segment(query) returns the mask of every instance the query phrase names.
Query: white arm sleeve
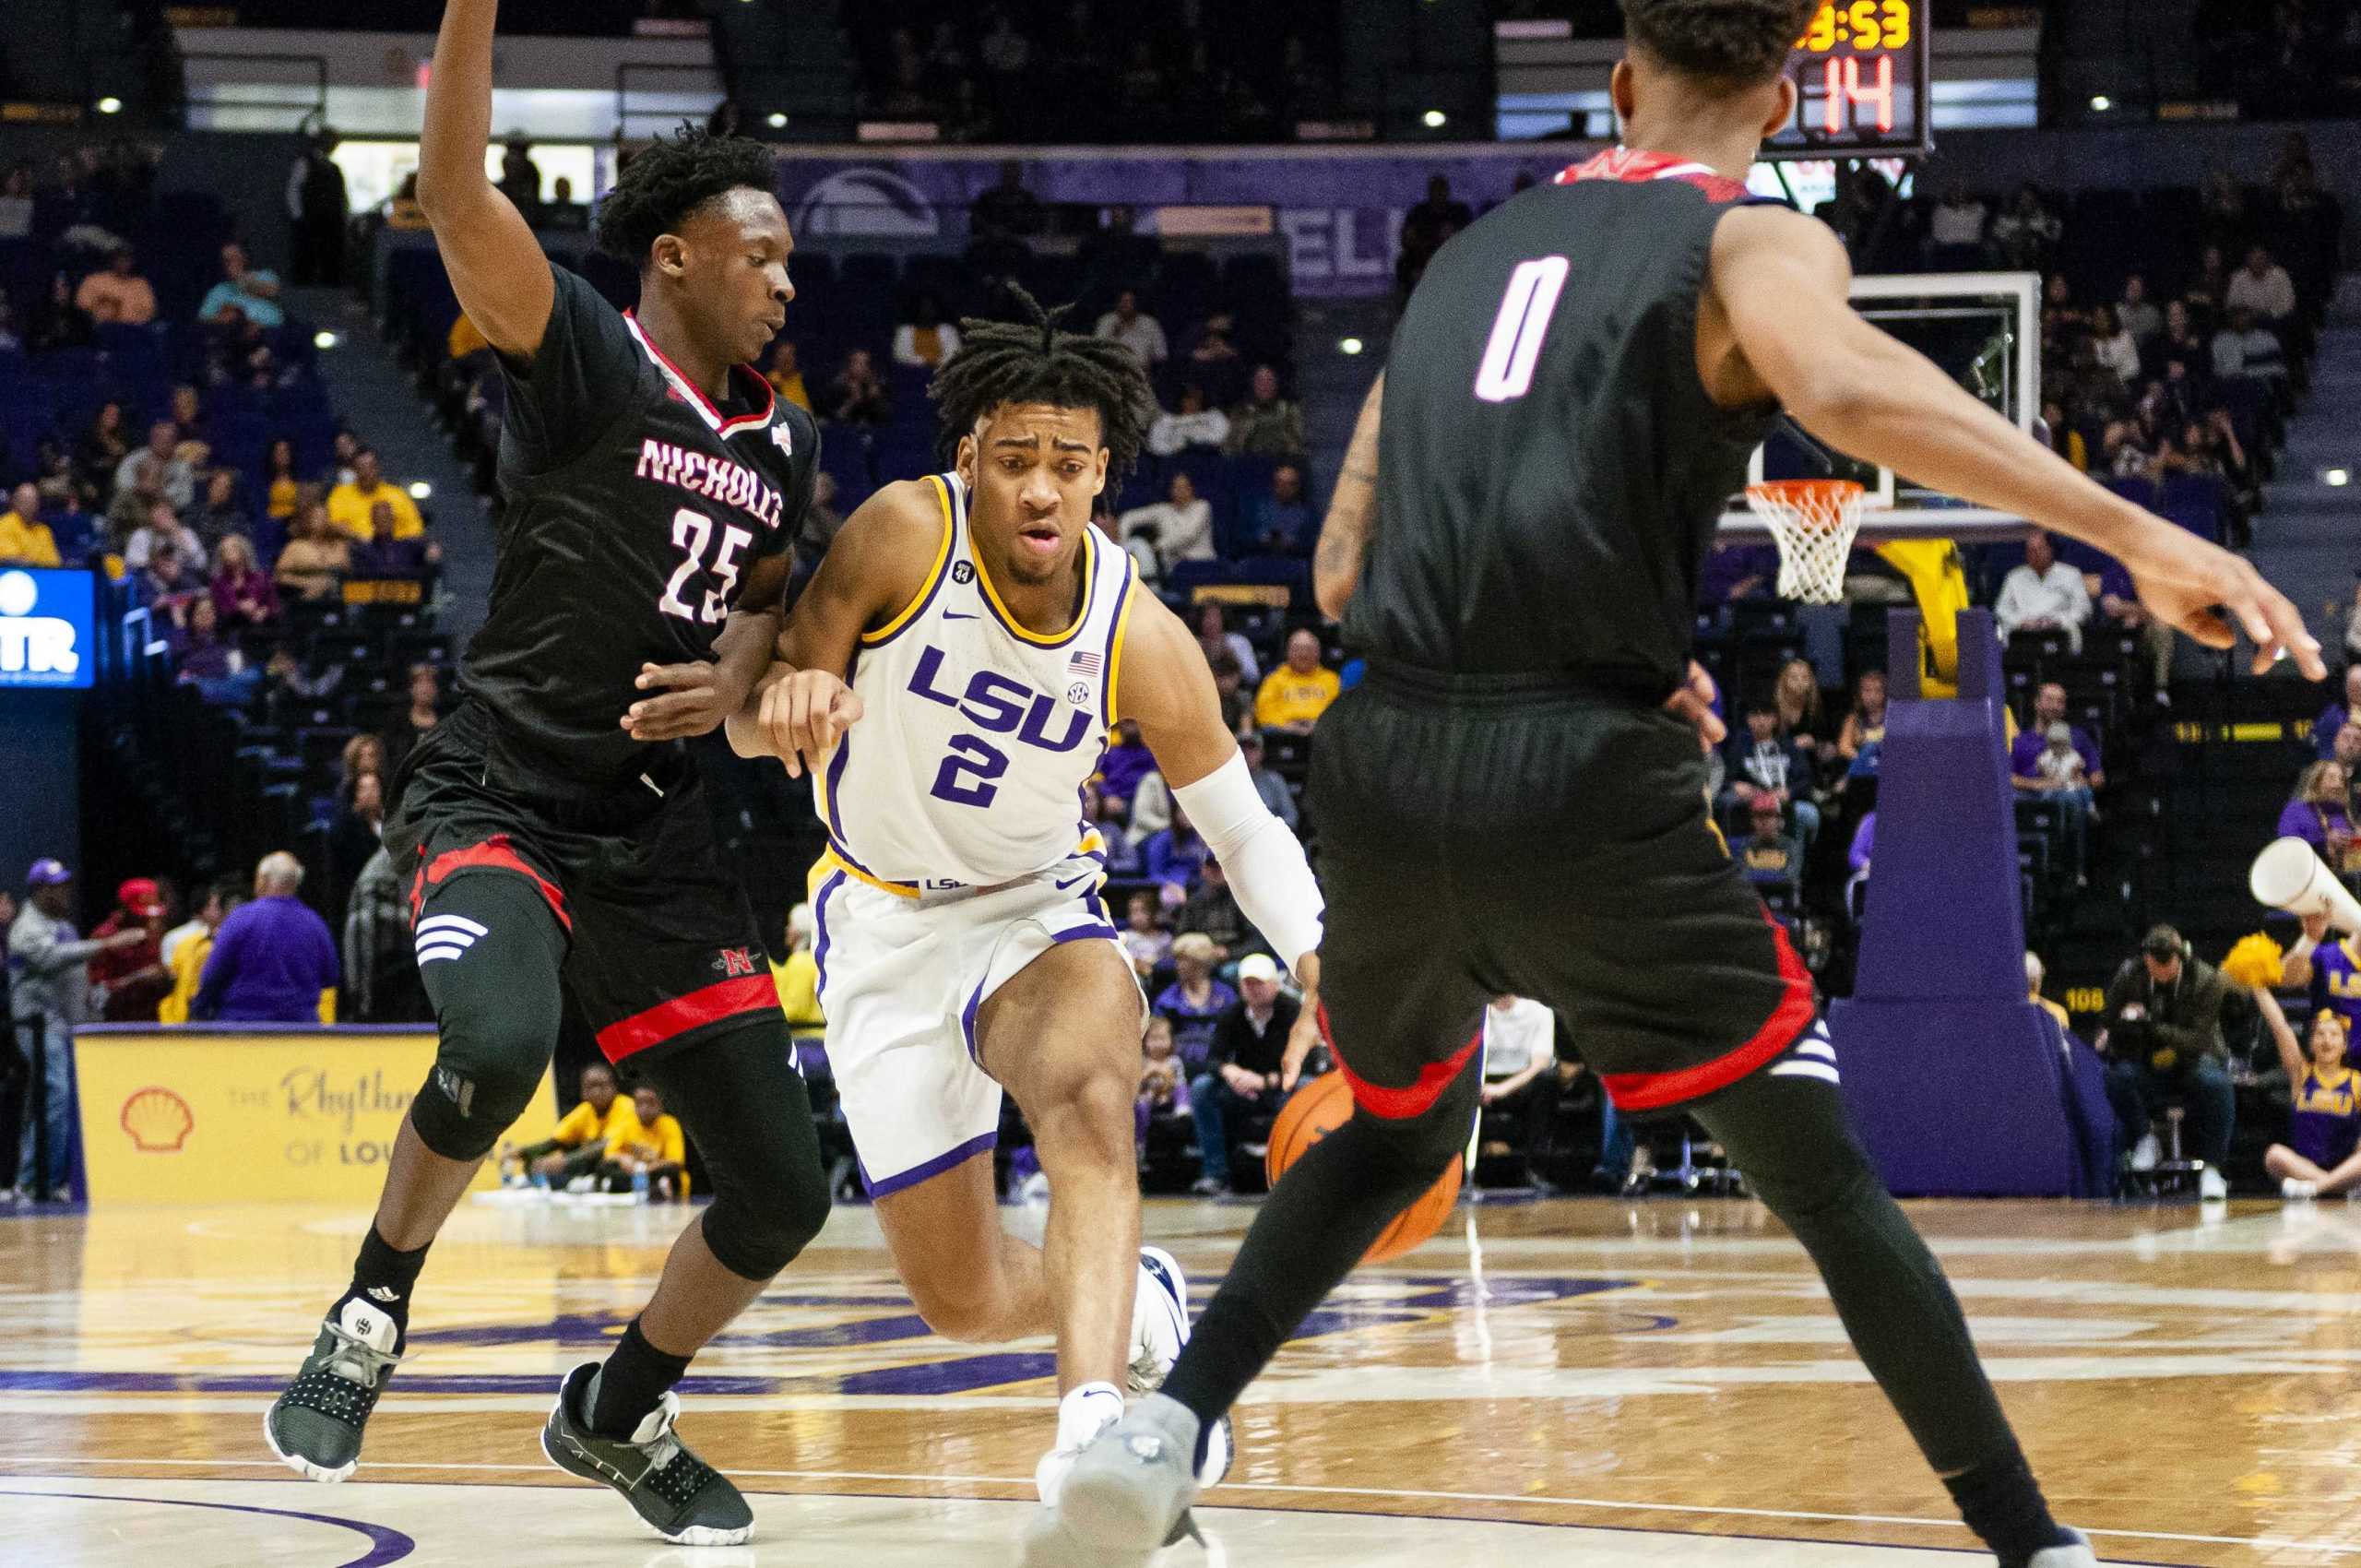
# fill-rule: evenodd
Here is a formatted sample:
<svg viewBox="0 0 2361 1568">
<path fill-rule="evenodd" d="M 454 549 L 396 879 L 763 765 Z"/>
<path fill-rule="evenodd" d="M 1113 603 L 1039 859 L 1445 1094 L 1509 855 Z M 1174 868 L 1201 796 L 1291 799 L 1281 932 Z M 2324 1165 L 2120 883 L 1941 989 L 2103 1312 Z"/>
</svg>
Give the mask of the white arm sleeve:
<svg viewBox="0 0 2361 1568">
<path fill-rule="evenodd" d="M 1323 900 L 1299 839 L 1263 802 L 1242 755 L 1234 753 L 1227 763 L 1206 778 L 1171 791 L 1223 869 L 1246 920 L 1269 939 L 1291 970 L 1302 956 L 1317 951 L 1322 940 Z"/>
</svg>

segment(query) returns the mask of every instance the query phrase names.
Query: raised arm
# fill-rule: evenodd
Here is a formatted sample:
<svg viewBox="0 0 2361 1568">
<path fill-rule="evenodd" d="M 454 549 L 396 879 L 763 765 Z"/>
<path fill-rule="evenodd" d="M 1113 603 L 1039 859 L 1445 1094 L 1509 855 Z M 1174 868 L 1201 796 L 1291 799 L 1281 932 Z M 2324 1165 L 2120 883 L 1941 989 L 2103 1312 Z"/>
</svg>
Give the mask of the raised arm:
<svg viewBox="0 0 2361 1568">
<path fill-rule="evenodd" d="M 528 359 L 540 346 L 554 299 L 550 266 L 524 218 L 484 173 L 492 110 L 493 43 L 497 0 L 447 0 L 433 62 L 421 134 L 416 197 L 432 228 L 459 303 L 493 348 L 514 358 Z"/>
<path fill-rule="evenodd" d="M 2213 607 L 2223 607 L 2255 644 L 2258 673 L 2288 653 L 2309 679 L 2324 679 L 2325 667 L 2297 610 L 2244 561 L 2114 495 L 1964 390 L 1931 362 L 1863 319 L 1849 305 L 1851 267 L 1840 240 L 1824 225 L 1782 208 L 1737 208 L 1721 220 L 1713 249 L 1710 301 L 1700 320 L 1708 345 L 1726 330 L 1731 352 L 1710 366 L 1708 383 L 1717 400 L 1730 407 L 1774 396 L 1807 430 L 1848 455 L 1894 469 L 1916 481 L 2092 544 L 2125 563 L 2151 612 L 2211 647 L 2232 647 L 2235 632 Z"/>
<path fill-rule="evenodd" d="M 1323 614 L 1334 620 L 1340 620 L 1356 589 L 1377 514 L 1379 465 L 1378 457 L 1384 375 L 1382 371 L 1365 398 L 1324 521 L 1315 553 L 1313 571 L 1315 598 Z"/>
<path fill-rule="evenodd" d="M 2272 1036 L 2281 1063 L 2291 1082 L 2300 1085 L 2307 1065 L 2302 1047 L 2272 990 L 2266 986 L 2258 986 L 2253 992 L 2258 1007 Z"/>
</svg>

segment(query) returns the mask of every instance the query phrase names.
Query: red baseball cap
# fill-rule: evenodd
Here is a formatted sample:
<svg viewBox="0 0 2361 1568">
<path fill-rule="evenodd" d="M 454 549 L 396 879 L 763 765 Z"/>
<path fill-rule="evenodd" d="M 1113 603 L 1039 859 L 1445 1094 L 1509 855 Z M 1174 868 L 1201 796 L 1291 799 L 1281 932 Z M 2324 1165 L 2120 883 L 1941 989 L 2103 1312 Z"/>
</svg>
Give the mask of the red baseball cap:
<svg viewBox="0 0 2361 1568">
<path fill-rule="evenodd" d="M 157 881 L 146 878 L 132 878 L 122 883 L 118 889 L 118 903 L 126 910 L 143 918 L 152 918 L 163 915 L 165 908 Z"/>
</svg>

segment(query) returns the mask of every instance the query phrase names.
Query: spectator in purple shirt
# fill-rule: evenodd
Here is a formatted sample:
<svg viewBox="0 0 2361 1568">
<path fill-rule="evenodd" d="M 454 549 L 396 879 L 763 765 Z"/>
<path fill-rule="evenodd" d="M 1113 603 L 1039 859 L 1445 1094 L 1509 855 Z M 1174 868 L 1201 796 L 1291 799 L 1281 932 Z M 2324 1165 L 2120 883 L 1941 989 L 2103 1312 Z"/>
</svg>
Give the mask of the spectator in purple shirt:
<svg viewBox="0 0 2361 1568">
<path fill-rule="evenodd" d="M 255 899 L 234 911 L 220 926 L 202 972 L 193 1011 L 195 1016 L 238 1022 L 318 1023 L 323 996 L 338 984 L 338 948 L 324 920 L 295 897 L 304 876 L 303 864 L 292 855 L 279 850 L 264 857 L 256 871 Z"/>
<path fill-rule="evenodd" d="M 397 519 L 391 503 L 380 501 L 372 507 L 372 538 L 350 548 L 349 576 L 361 580 L 402 579 L 421 579 L 440 558 L 440 547 L 419 538 L 397 539 Z"/>
<path fill-rule="evenodd" d="M 2068 720 L 2068 695 L 2063 685 L 2054 682 L 2045 683 L 2037 689 L 2033 719 L 2019 734 L 2011 751 L 2011 774 L 2019 790 L 2028 793 L 2045 792 L 2047 787 L 2041 778 L 2040 756 L 2047 746 L 2049 727 Z M 2080 727 L 2070 725 L 2072 747 L 2081 757 L 2087 788 L 2094 792 L 2105 788 L 2105 778 L 2100 750 L 2094 740 Z"/>
<path fill-rule="evenodd" d="M 2313 847 L 2333 872 L 2343 874 L 2354 861 L 2355 834 L 2348 803 L 2349 777 L 2343 765 L 2332 759 L 2309 764 L 2298 777 L 2294 794 L 2281 814 L 2277 826 L 2278 836 L 2300 837 Z"/>
<path fill-rule="evenodd" d="M 2357 660 L 2346 670 L 2342 699 L 2330 705 L 2314 724 L 2312 735 L 2317 755 L 2323 760 L 2333 757 L 2336 734 L 2345 724 L 2361 722 L 2361 660 Z"/>
<path fill-rule="evenodd" d="M 1153 1012 L 1171 1023 L 1180 1059 L 1190 1075 L 1202 1071 L 1208 1057 L 1217 1018 L 1238 1001 L 1237 992 L 1213 975 L 1219 953 L 1213 939 L 1202 932 L 1187 932 L 1174 938 L 1170 953 L 1178 978 L 1155 997 Z"/>
<path fill-rule="evenodd" d="M 1141 740 L 1137 722 L 1127 719 L 1118 721 L 1115 737 L 1100 764 L 1100 786 L 1102 796 L 1126 814 L 1140 779 L 1156 766 L 1152 754 Z"/>
<path fill-rule="evenodd" d="M 1143 847 L 1144 875 L 1168 890 L 1163 897 L 1169 905 L 1182 901 L 1195 884 L 1210 854 L 1209 849 L 1190 823 L 1184 810 L 1175 802 L 1171 825 L 1147 839 Z"/>
</svg>

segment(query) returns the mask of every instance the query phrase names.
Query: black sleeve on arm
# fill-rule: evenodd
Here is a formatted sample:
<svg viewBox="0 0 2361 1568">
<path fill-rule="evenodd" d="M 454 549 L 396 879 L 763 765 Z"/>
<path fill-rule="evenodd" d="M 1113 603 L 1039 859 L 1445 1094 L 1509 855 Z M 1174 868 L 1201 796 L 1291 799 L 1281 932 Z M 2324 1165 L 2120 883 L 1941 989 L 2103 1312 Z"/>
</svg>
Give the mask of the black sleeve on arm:
<svg viewBox="0 0 2361 1568">
<path fill-rule="evenodd" d="M 521 476 L 532 476 L 558 468 L 587 449 L 632 404 L 623 394 L 636 377 L 641 352 L 621 314 L 579 275 L 552 264 L 554 290 L 551 315 L 539 347 L 529 361 L 497 355 L 505 386 L 504 459 L 512 457 Z"/>
</svg>

